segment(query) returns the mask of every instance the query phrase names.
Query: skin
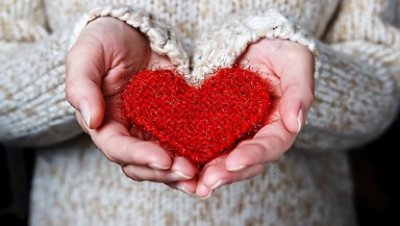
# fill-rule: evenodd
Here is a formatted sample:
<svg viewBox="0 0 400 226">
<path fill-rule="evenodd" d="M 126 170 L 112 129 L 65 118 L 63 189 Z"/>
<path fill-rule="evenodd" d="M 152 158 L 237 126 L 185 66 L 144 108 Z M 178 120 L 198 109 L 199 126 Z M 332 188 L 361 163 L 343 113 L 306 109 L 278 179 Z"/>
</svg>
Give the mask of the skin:
<svg viewBox="0 0 400 226">
<path fill-rule="evenodd" d="M 267 164 L 278 159 L 290 148 L 294 141 L 304 122 L 306 113 L 309 109 L 314 99 L 314 58 L 311 52 L 303 46 L 289 41 L 261 39 L 261 40 L 250 45 L 247 50 L 237 62 L 244 67 L 248 67 L 259 72 L 261 76 L 269 80 L 273 87 L 274 94 L 278 101 L 277 106 L 272 114 L 273 122 L 265 126 L 250 140 L 243 141 L 228 155 L 215 159 L 207 164 L 200 174 L 195 194 L 199 197 L 204 198 L 209 197 L 213 190 L 224 185 L 247 179 L 253 177 L 262 172 Z"/>
<path fill-rule="evenodd" d="M 167 152 L 153 142 L 133 137 L 127 122 L 122 118 L 118 105 L 119 95 L 130 76 L 141 69 L 152 68 L 173 68 L 170 60 L 151 51 L 148 40 L 138 31 L 126 24 L 113 18 L 98 18 L 87 25 L 67 55 L 66 99 L 76 108 L 76 117 L 83 130 L 90 135 L 95 144 L 109 160 L 120 165 L 125 175 L 136 181 L 151 181 L 164 183 L 173 188 L 195 195 L 200 198 L 208 198 L 214 190 L 224 185 L 247 179 L 257 175 L 263 171 L 267 163 L 277 160 L 293 143 L 305 119 L 306 114 L 313 100 L 313 73 L 314 58 L 311 52 L 301 45 L 288 41 L 263 39 L 250 45 L 247 50 L 236 63 L 257 71 L 272 83 L 278 102 L 276 109 L 273 113 L 273 122 L 262 128 L 253 139 L 241 142 L 230 154 L 212 160 L 200 171 L 185 158 L 177 156 L 172 158 Z"/>
</svg>

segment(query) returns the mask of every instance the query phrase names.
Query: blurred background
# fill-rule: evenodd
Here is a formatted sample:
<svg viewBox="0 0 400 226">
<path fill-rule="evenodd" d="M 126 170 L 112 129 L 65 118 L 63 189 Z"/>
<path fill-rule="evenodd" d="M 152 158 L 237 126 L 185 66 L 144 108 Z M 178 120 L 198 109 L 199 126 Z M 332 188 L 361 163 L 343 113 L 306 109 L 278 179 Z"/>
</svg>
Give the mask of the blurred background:
<svg viewBox="0 0 400 226">
<path fill-rule="evenodd" d="M 400 151 L 400 114 L 398 119 L 386 133 L 376 141 L 371 143 L 366 146 L 349 151 L 349 159 L 351 162 L 353 175 L 355 184 L 354 189 L 355 195 L 354 204 L 357 211 L 359 224 L 360 226 L 371 225 L 391 225 L 398 220 L 396 208 L 400 202 L 400 185 L 395 181 L 400 178 L 396 172 L 400 172 L 397 166 L 400 166 L 396 157 L 396 152 Z M 29 192 L 31 185 L 32 170 L 34 165 L 34 150 L 29 149 L 23 150 L 7 150 L 0 144 L 0 181 L 2 182 L 0 188 L 0 226 L 22 226 L 27 225 Z"/>
<path fill-rule="evenodd" d="M 398 167 L 400 166 L 399 161 L 396 157 L 400 149 L 400 115 L 398 115 L 397 120 L 392 126 L 384 135 L 374 142 L 367 145 L 367 146 L 350 151 L 349 155 L 352 166 L 353 176 L 355 183 L 355 205 L 357 210 L 360 226 L 367 225 L 395 225 L 398 220 L 398 208 L 400 200 L 400 184 L 396 181 L 400 178 L 398 174 L 400 171 Z"/>
</svg>

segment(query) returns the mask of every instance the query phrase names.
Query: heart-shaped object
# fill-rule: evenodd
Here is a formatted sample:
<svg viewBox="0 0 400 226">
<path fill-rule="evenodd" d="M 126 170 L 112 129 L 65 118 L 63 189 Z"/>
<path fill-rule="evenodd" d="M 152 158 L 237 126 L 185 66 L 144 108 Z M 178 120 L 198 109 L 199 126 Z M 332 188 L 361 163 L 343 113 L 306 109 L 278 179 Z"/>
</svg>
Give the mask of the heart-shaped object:
<svg viewBox="0 0 400 226">
<path fill-rule="evenodd" d="M 267 81 L 252 71 L 236 67 L 220 69 L 211 76 L 199 87 L 190 86 L 177 71 L 169 70 L 152 70 L 142 71 L 133 76 L 122 94 L 122 110 L 125 116 L 134 126 L 151 135 L 158 140 L 160 145 L 167 150 L 189 159 L 200 168 L 214 158 L 230 151 L 242 140 L 250 138 L 263 126 L 268 123 L 272 105 L 272 95 L 270 86 Z"/>
</svg>

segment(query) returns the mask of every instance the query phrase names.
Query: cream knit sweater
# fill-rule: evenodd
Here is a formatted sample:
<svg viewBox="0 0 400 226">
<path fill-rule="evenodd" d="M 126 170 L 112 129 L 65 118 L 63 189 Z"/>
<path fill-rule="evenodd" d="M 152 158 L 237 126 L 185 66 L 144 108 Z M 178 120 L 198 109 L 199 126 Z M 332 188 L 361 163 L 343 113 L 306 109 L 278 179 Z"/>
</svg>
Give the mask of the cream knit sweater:
<svg viewBox="0 0 400 226">
<path fill-rule="evenodd" d="M 353 225 L 354 221 L 351 178 L 344 150 L 363 144 L 378 137 L 390 124 L 396 115 L 399 103 L 400 65 L 400 14 L 400 0 L 264 0 L 213 0 L 184 1 L 168 0 L 63 1 L 59 0 L 0 0 L 0 141 L 11 146 L 38 147 L 33 185 L 30 220 L 32 225 Z M 249 44 L 263 37 L 286 39 L 307 46 L 316 55 L 315 88 L 315 100 L 308 114 L 307 123 L 292 148 L 278 161 L 269 165 L 263 174 L 252 179 L 221 188 L 208 200 L 202 201 L 159 184 L 143 182 L 138 183 L 124 177 L 118 166 L 108 162 L 82 132 L 75 121 L 74 110 L 67 102 L 64 95 L 65 60 L 66 52 L 86 23 L 100 16 L 111 16 L 121 20 L 138 29 L 148 36 L 154 51 L 167 55 L 178 68 L 187 72 L 187 79 L 194 82 L 202 81 L 213 69 L 231 65 Z"/>
</svg>

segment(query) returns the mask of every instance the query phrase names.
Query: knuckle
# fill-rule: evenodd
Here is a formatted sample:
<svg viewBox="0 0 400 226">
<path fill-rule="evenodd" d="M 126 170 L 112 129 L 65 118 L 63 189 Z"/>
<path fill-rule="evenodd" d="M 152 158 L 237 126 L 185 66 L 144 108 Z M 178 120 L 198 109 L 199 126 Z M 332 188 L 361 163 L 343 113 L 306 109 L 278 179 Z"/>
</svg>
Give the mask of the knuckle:
<svg viewBox="0 0 400 226">
<path fill-rule="evenodd" d="M 115 151 L 112 151 L 112 149 L 104 148 L 100 148 L 100 150 L 109 161 L 116 163 L 118 163 L 117 159 L 119 159 L 116 156 Z"/>
<path fill-rule="evenodd" d="M 260 142 L 258 142 L 252 143 L 251 147 L 252 151 L 245 157 L 246 159 L 249 163 L 252 162 L 253 159 L 260 159 L 258 158 L 263 157 L 267 154 L 266 153 L 267 148 L 265 143 L 264 140 L 260 140 Z"/>
<path fill-rule="evenodd" d="M 67 101 L 73 104 L 72 102 L 74 102 L 77 97 L 77 94 L 79 94 L 79 90 L 77 86 L 76 87 L 75 82 L 69 81 L 67 80 L 65 84 L 65 93 Z"/>
<path fill-rule="evenodd" d="M 138 141 L 134 142 L 128 142 L 124 144 L 120 144 L 120 148 L 124 148 L 126 150 L 132 150 L 128 153 L 130 153 L 130 157 L 133 161 L 138 162 L 142 162 L 143 164 L 150 163 L 156 161 L 155 154 L 150 149 L 149 151 L 148 142 L 144 141 Z M 143 150 L 148 150 L 147 153 Z"/>
<path fill-rule="evenodd" d="M 118 160 L 117 156 L 115 153 L 114 149 L 110 149 L 109 147 L 111 146 L 105 146 L 103 141 L 102 143 L 102 137 L 97 134 L 93 133 L 89 133 L 90 136 L 94 144 L 99 151 L 110 161 L 121 165 L 123 163 L 119 161 Z"/>
<path fill-rule="evenodd" d="M 208 173 L 205 173 L 207 179 L 205 182 L 209 187 L 213 186 L 216 182 L 220 181 L 224 181 L 224 183 L 227 183 L 233 180 L 232 176 L 236 174 L 233 174 L 231 173 L 226 170 L 218 170 L 218 166 L 210 166 L 208 169 Z"/>
<path fill-rule="evenodd" d="M 312 87 L 310 87 L 305 90 L 305 94 L 311 102 L 312 101 L 313 101 L 315 97 L 315 93 Z"/>
<path fill-rule="evenodd" d="M 283 154 L 285 148 L 285 144 L 281 137 L 273 136 L 271 136 L 266 139 L 261 139 L 256 143 L 255 144 L 255 156 L 253 156 L 262 160 L 259 162 L 268 162 L 278 160 L 281 155 L 282 152 Z"/>
<path fill-rule="evenodd" d="M 169 181 L 168 177 L 167 179 L 165 173 L 158 171 L 154 171 L 153 174 L 153 178 L 151 180 L 155 182 L 164 182 Z"/>
<path fill-rule="evenodd" d="M 271 157 L 275 160 L 277 160 L 281 155 L 284 152 L 288 149 L 290 148 L 291 144 L 290 142 L 285 142 L 284 138 L 283 138 L 280 136 L 276 135 L 270 138 L 273 143 L 273 147 L 269 149 L 271 149 Z"/>
</svg>

